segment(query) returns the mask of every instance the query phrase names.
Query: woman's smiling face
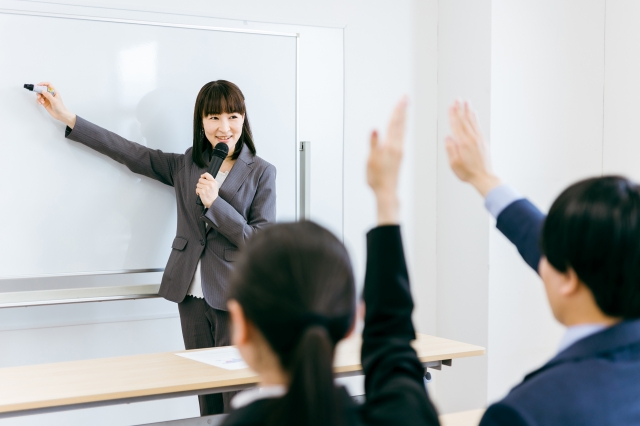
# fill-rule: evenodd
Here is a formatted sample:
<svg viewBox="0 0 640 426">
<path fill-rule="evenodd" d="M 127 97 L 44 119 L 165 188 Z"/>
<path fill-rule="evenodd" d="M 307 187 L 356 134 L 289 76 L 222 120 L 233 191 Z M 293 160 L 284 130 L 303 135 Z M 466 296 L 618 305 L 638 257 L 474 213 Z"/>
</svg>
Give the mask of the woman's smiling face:
<svg viewBox="0 0 640 426">
<path fill-rule="evenodd" d="M 229 149 L 228 157 L 233 155 L 236 144 L 242 134 L 244 120 L 244 116 L 238 113 L 223 113 L 219 114 L 209 114 L 203 118 L 203 124 L 205 135 L 214 148 L 220 142 L 228 144 Z"/>
</svg>

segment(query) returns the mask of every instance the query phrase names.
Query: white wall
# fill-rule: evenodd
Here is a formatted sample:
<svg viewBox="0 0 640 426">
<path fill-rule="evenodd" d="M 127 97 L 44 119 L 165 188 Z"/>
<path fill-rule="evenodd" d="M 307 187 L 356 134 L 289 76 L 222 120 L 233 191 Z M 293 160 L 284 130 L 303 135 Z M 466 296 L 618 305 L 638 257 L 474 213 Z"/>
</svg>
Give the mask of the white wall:
<svg viewBox="0 0 640 426">
<path fill-rule="evenodd" d="M 275 23 L 344 27 L 345 93 L 344 166 L 344 235 L 355 265 L 358 280 L 363 280 L 365 253 L 365 233 L 375 222 L 373 198 L 366 184 L 364 169 L 368 147 L 368 134 L 374 128 L 384 128 L 394 103 L 407 93 L 413 98 L 417 86 L 421 97 L 414 108 L 420 126 L 411 126 L 402 185 L 404 228 L 410 267 L 435 265 L 435 243 L 423 243 L 416 234 L 414 224 L 414 194 L 420 212 L 427 218 L 420 221 L 420 229 L 428 234 L 429 241 L 435 241 L 435 168 L 436 124 L 435 119 L 436 79 L 436 1 L 401 0 L 396 2 L 357 0 L 293 1 L 289 0 L 232 2 L 191 0 L 181 2 L 141 0 L 72 0 L 66 3 L 85 7 L 83 14 L 91 15 L 104 8 L 129 10 L 132 14 L 148 11 Z M 0 332 L 0 366 L 177 350 L 183 348 L 175 305 L 159 300 L 12 309 L 0 312 L 0 318 L 6 318 L 10 325 Z M 197 403 L 194 397 L 159 403 L 145 403 L 2 420 L 6 425 L 49 424 L 96 424 L 100 425 L 137 424 L 197 415 Z M 426 273 L 413 281 L 418 295 L 416 317 L 418 331 L 435 332 L 435 268 L 427 268 Z M 146 303 L 152 304 L 158 318 L 136 318 L 136 309 Z M 31 7 L 42 3 L 12 1 L 12 8 Z M 414 155 L 414 139 L 421 142 L 419 156 Z M 52 320 L 50 324 L 42 321 L 27 321 L 30 316 Z M 413 172 L 420 169 L 420 181 L 414 184 Z M 415 84 L 414 72 L 421 72 L 419 84 Z M 414 52 L 422 52 L 420 61 L 414 61 Z M 415 22 L 428 26 L 414 30 Z M 9 320 L 16 315 L 22 319 L 19 323 Z M 7 7 L 8 1 L 0 2 L 0 7 Z M 55 9 L 57 2 L 52 1 L 49 6 Z M 425 13 L 424 19 L 415 12 Z M 415 33 L 421 36 L 414 42 Z"/>
<path fill-rule="evenodd" d="M 487 357 L 453 363 L 455 368 L 439 376 L 437 397 L 444 412 L 480 407 L 500 398 L 528 372 L 541 365 L 554 354 L 563 329 L 553 320 L 539 277 L 526 266 L 510 243 L 495 229 L 478 196 L 471 188 L 458 182 L 450 172 L 442 144 L 443 137 L 449 131 L 446 109 L 456 97 L 470 99 L 480 118 L 480 124 L 491 146 L 494 168 L 498 174 L 545 210 L 564 187 L 580 178 L 601 174 L 604 162 L 605 170 L 635 172 L 633 151 L 640 153 L 639 147 L 630 148 L 631 126 L 640 109 L 634 106 L 640 87 L 636 82 L 640 64 L 628 51 L 640 38 L 636 23 L 640 10 L 634 2 L 607 1 L 607 84 L 604 79 L 605 0 L 522 0 L 441 0 L 439 4 L 438 43 L 438 90 L 437 273 L 437 335 L 487 346 Z M 603 112 L 606 122 L 603 158 Z M 604 85 L 608 102 L 603 110 Z"/>
<path fill-rule="evenodd" d="M 606 0 L 606 35 L 604 117 L 603 161 L 603 172 L 607 174 L 623 174 L 637 181 L 640 180 L 640 168 L 637 163 L 640 156 L 640 144 L 635 124 L 640 116 L 640 106 L 638 100 L 640 96 L 640 25 L 640 2 L 632 0 Z"/>
<path fill-rule="evenodd" d="M 542 0 L 528 1 L 492 0 L 491 149 L 495 172 L 545 211 L 561 190 L 576 180 L 602 173 L 602 161 L 605 0 Z M 554 354 L 563 330 L 554 319 L 549 309 L 541 280 L 520 258 L 516 249 L 494 228 L 490 233 L 489 282 L 489 335 L 488 354 L 489 364 L 488 397 L 491 402 L 500 398 L 527 373 L 540 366 Z"/>
<path fill-rule="evenodd" d="M 437 163 L 438 95 L 437 91 L 438 75 L 437 63 L 438 9 L 437 1 L 425 1 L 415 0 L 413 4 L 413 46 L 415 85 L 413 95 L 410 101 L 413 113 L 414 137 L 409 141 L 412 145 L 406 157 L 405 165 L 413 165 L 413 176 L 408 179 L 414 183 L 411 193 L 404 192 L 403 199 L 413 195 L 413 215 L 406 229 L 412 233 L 412 240 L 407 246 L 409 267 L 412 274 L 412 289 L 417 309 L 414 318 L 421 333 L 436 334 L 436 315 L 437 309 L 436 286 L 436 236 L 437 232 L 436 225 Z M 400 184 L 405 185 L 406 179 Z"/>
<path fill-rule="evenodd" d="M 480 123 L 488 136 L 491 114 L 490 101 L 491 79 L 491 0 L 449 0 L 438 2 L 438 78 L 437 235 L 437 314 L 436 327 L 438 336 L 480 345 L 487 347 L 488 254 L 489 222 L 478 197 L 470 187 L 460 184 L 450 170 L 442 142 L 449 129 L 447 109 L 455 98 L 471 99 L 480 116 Z M 487 360 L 484 356 L 454 361 L 454 367 L 437 375 L 437 395 L 442 411 L 446 413 L 482 407 L 486 401 Z"/>
</svg>

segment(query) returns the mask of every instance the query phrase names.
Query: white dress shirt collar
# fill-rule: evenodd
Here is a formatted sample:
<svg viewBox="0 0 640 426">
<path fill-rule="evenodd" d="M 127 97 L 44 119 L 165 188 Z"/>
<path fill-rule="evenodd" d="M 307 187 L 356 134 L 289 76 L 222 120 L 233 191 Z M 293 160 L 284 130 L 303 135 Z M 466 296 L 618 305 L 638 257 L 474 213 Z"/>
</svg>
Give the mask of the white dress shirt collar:
<svg viewBox="0 0 640 426">
<path fill-rule="evenodd" d="M 607 326 L 603 324 L 581 324 L 569 327 L 568 327 L 563 337 L 560 342 L 558 349 L 558 353 L 559 353 L 570 347 L 572 345 L 580 340 L 597 333 L 607 328 Z"/>
<path fill-rule="evenodd" d="M 248 405 L 258 400 L 269 398 L 278 398 L 285 395 L 287 391 L 286 387 L 283 385 L 269 385 L 271 386 L 256 387 L 245 390 L 239 393 L 232 398 L 231 403 L 232 408 L 238 409 Z"/>
</svg>

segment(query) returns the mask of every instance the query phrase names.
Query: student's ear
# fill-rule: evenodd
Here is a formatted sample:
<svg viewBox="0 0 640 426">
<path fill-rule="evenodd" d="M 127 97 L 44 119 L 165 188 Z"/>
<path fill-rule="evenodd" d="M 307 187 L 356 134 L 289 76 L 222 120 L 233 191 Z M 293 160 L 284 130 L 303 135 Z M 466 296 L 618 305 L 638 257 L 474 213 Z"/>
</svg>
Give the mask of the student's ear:
<svg viewBox="0 0 640 426">
<path fill-rule="evenodd" d="M 562 296 L 569 297 L 576 294 L 579 290 L 582 284 L 579 278 L 576 273 L 572 268 L 568 268 L 566 272 L 562 274 L 563 278 L 561 281 L 558 290 Z"/>
<path fill-rule="evenodd" d="M 248 323 L 241 305 L 236 300 L 232 299 L 227 303 L 232 322 L 232 345 L 242 345 L 247 343 L 248 339 Z"/>
</svg>

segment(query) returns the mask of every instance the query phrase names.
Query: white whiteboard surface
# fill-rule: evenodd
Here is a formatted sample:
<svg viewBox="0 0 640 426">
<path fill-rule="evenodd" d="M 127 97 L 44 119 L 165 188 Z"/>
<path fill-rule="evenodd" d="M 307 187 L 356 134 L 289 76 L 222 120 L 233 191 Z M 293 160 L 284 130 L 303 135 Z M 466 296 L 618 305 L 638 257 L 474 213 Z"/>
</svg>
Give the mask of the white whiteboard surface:
<svg viewBox="0 0 640 426">
<path fill-rule="evenodd" d="M 605 40 L 604 123 L 602 168 L 604 174 L 612 174 L 623 175 L 640 183 L 640 168 L 637 163 L 640 153 L 637 124 L 640 113 L 640 81 L 638 77 L 640 70 L 640 28 L 638 21 L 640 17 L 640 2 L 628 1 L 607 2 L 605 29 Z"/>
<path fill-rule="evenodd" d="M 226 79 L 238 84 L 244 93 L 258 154 L 277 167 L 277 220 L 294 220 L 296 215 L 297 144 L 296 137 L 296 72 L 297 60 L 296 37 L 207 30 L 0 13 L 0 118 L 4 132 L 0 144 L 0 193 L 2 197 L 0 232 L 5 243 L 0 246 L 0 277 L 25 276 L 155 268 L 164 268 L 175 232 L 176 213 L 173 188 L 134 174 L 125 167 L 79 144 L 64 139 L 64 126 L 54 121 L 35 102 L 34 95 L 21 86 L 48 78 L 60 90 L 68 107 L 82 117 L 138 143 L 168 152 L 184 152 L 191 144 L 193 106 L 199 87 L 212 80 Z M 25 49 L 25 40 L 33 39 L 34 30 L 40 35 L 36 49 Z"/>
</svg>

